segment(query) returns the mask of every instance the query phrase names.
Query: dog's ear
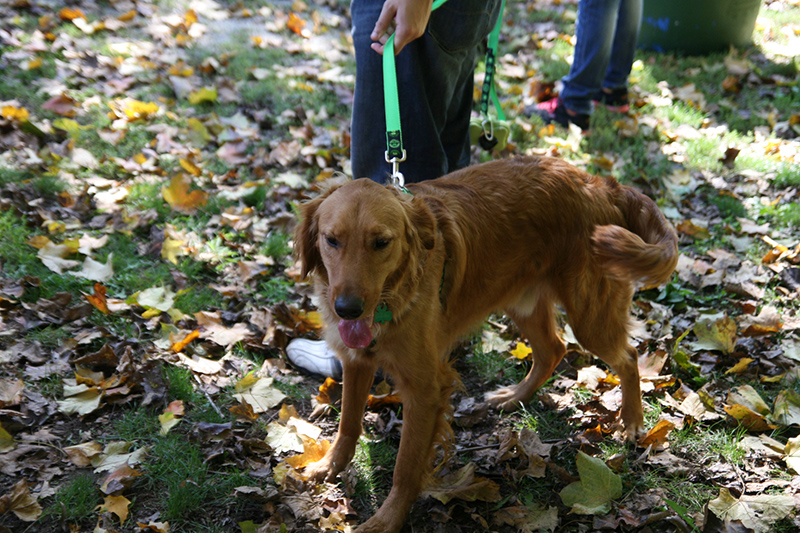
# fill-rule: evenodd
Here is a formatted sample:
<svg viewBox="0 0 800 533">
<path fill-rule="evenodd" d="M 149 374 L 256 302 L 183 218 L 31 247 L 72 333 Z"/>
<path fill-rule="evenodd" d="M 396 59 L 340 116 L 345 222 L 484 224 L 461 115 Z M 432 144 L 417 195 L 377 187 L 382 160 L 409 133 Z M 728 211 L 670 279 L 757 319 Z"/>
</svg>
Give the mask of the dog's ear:
<svg viewBox="0 0 800 533">
<path fill-rule="evenodd" d="M 436 221 L 433 213 L 425 201 L 418 197 L 413 197 L 411 201 L 404 204 L 410 224 L 407 230 L 409 241 L 416 237 L 425 249 L 431 250 L 435 244 Z"/>
<path fill-rule="evenodd" d="M 308 274 L 324 267 L 318 245 L 318 221 L 317 212 L 319 207 L 333 190 L 329 190 L 319 196 L 299 206 L 299 222 L 295 229 L 294 236 L 294 256 L 301 261 L 301 278 L 306 278 Z"/>
</svg>

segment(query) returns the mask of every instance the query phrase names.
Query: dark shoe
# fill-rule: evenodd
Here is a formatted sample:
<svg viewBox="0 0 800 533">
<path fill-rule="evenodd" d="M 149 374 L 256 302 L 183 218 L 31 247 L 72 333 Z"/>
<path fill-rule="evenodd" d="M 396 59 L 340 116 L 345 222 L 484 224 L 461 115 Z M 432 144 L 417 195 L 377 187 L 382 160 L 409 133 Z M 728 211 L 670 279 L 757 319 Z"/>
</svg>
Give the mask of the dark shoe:
<svg viewBox="0 0 800 533">
<path fill-rule="evenodd" d="M 570 123 L 574 124 L 585 132 L 589 130 L 590 115 L 573 113 L 567 110 L 560 98 L 554 98 L 544 102 L 526 107 L 522 112 L 527 116 L 537 115 L 543 119 L 545 123 L 550 123 L 555 122 L 568 129 Z"/>
<path fill-rule="evenodd" d="M 628 91 L 627 87 L 620 87 L 622 88 L 610 89 L 601 89 L 595 99 L 595 103 L 604 105 L 607 108 L 612 111 L 622 113 L 628 113 L 630 109 Z"/>
</svg>

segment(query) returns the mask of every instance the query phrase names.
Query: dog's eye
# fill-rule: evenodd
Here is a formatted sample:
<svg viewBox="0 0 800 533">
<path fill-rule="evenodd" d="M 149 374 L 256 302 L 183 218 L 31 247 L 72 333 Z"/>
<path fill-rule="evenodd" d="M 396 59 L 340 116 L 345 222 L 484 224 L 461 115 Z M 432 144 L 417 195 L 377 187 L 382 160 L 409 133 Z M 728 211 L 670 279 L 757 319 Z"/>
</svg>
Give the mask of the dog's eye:
<svg viewBox="0 0 800 533">
<path fill-rule="evenodd" d="M 339 244 L 338 240 L 332 237 L 325 237 L 325 239 L 328 245 L 333 248 L 338 248 Z"/>
<path fill-rule="evenodd" d="M 374 246 L 376 250 L 380 250 L 385 249 L 389 244 L 391 239 L 387 239 L 379 238 L 375 240 Z"/>
</svg>

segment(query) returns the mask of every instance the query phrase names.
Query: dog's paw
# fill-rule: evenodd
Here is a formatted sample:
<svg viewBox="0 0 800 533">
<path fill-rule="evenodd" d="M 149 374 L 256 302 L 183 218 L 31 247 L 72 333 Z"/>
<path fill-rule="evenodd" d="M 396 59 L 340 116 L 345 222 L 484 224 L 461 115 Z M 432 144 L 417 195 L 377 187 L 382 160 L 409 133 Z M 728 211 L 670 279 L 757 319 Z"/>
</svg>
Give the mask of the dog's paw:
<svg viewBox="0 0 800 533">
<path fill-rule="evenodd" d="M 515 387 L 506 387 L 490 393 L 486 393 L 486 400 L 493 408 L 507 412 L 514 411 L 521 407 L 525 400 L 521 396 Z"/>
<path fill-rule="evenodd" d="M 394 533 L 400 530 L 402 526 L 403 520 L 398 520 L 391 521 L 384 520 L 382 516 L 378 513 L 364 523 L 355 529 L 355 533 Z"/>
<path fill-rule="evenodd" d="M 337 469 L 334 463 L 326 456 L 322 459 L 307 466 L 303 472 L 304 475 L 311 481 L 318 483 L 325 481 L 331 482 L 341 470 L 341 468 Z"/>
</svg>

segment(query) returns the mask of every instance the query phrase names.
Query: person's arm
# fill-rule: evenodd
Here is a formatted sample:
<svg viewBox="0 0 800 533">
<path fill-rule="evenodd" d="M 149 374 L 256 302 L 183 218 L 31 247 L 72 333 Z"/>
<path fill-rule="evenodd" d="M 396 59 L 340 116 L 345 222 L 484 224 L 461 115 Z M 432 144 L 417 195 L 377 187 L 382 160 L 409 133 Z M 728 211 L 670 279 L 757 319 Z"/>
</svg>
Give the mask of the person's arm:
<svg viewBox="0 0 800 533">
<path fill-rule="evenodd" d="M 394 24 L 394 51 L 395 55 L 399 53 L 405 45 L 423 35 L 427 26 L 431 12 L 432 0 L 386 0 L 372 33 L 371 37 L 374 42 L 370 47 L 382 56 L 384 50 L 384 46 L 392 32 L 390 28 Z"/>
</svg>

